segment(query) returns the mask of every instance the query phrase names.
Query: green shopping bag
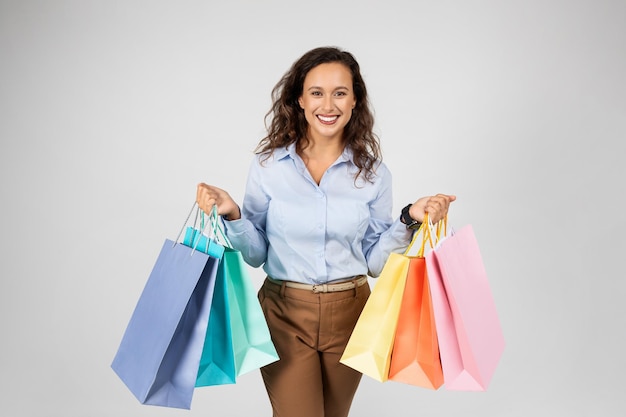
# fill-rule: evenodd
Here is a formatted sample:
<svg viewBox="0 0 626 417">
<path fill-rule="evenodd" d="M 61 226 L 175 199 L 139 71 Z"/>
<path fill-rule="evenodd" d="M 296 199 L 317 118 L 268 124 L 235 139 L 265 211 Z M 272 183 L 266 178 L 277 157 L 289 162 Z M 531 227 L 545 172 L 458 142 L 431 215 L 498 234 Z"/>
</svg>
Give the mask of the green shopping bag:
<svg viewBox="0 0 626 417">
<path fill-rule="evenodd" d="M 226 280 L 228 288 L 228 302 L 230 311 L 231 327 L 234 351 L 236 374 L 239 376 L 248 372 L 279 360 L 278 356 L 270 335 L 266 320 L 247 271 L 247 267 L 240 252 L 232 248 L 226 247 L 221 261 L 225 268 Z"/>
</svg>

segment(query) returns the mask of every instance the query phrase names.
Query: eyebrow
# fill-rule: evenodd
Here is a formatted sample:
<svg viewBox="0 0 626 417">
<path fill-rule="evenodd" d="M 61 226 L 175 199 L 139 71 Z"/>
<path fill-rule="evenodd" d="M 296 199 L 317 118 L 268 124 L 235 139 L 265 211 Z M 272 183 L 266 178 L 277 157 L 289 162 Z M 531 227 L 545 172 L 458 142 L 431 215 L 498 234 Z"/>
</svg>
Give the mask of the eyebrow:
<svg viewBox="0 0 626 417">
<path fill-rule="evenodd" d="M 340 90 L 349 90 L 349 88 L 345 86 L 338 86 L 340 87 L 336 87 L 333 91 Z M 315 89 L 322 89 L 323 91 L 323 87 L 317 86 L 312 86 L 307 89 L 307 91 L 309 91 Z"/>
</svg>

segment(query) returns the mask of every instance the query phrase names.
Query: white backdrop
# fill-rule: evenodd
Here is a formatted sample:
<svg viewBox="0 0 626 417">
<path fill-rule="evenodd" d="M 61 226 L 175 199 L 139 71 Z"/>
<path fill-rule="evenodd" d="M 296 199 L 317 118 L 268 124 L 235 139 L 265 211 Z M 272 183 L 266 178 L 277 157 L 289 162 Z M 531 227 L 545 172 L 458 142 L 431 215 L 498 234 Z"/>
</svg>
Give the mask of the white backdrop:
<svg viewBox="0 0 626 417">
<path fill-rule="evenodd" d="M 623 159 L 626 128 L 626 2 L 615 0 L 413 1 L 182 1 L 0 0 L 0 190 L 2 198 L 0 269 L 0 416 L 270 416 L 269 405 L 258 371 L 244 376 L 236 385 L 199 389 L 190 412 L 140 405 L 109 366 L 164 238 L 174 238 L 195 196 L 195 185 L 202 180 L 222 186 L 241 202 L 248 163 L 263 132 L 263 117 L 270 105 L 270 90 L 295 59 L 314 46 L 336 45 L 353 52 L 361 64 L 374 107 L 385 160 L 394 175 L 395 210 L 420 196 L 438 192 L 457 194 L 449 219 L 455 228 L 471 223 L 476 231 L 507 340 L 506 350 L 487 393 L 432 391 L 395 383 L 381 384 L 365 376 L 355 399 L 352 416 L 561 416 L 621 416 L 626 413 L 624 335 L 626 285 L 623 264 L 626 202 Z M 251 269 L 257 287 L 263 272 Z"/>
</svg>

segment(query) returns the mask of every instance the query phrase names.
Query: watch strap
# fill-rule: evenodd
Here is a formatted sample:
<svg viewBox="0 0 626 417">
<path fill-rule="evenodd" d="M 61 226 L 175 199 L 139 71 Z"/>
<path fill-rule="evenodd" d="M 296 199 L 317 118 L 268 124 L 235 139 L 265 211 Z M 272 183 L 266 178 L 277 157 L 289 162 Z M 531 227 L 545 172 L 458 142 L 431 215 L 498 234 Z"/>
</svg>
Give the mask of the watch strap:
<svg viewBox="0 0 626 417">
<path fill-rule="evenodd" d="M 405 224 L 407 229 L 412 229 L 410 230 L 419 229 L 420 226 L 421 228 L 422 223 L 410 217 L 409 210 L 412 205 L 413 204 L 409 204 L 403 208 L 401 214 L 401 221 Z"/>
</svg>

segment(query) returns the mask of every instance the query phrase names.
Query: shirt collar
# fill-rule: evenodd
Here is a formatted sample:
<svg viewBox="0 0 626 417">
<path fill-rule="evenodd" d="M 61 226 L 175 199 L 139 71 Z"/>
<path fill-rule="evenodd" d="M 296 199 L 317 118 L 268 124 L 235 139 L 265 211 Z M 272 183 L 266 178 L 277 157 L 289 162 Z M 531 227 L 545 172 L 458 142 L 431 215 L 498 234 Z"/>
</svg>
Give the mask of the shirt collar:
<svg viewBox="0 0 626 417">
<path fill-rule="evenodd" d="M 275 158 L 278 160 L 281 160 L 287 157 L 289 157 L 294 160 L 302 159 L 297 155 L 295 143 L 290 143 L 287 147 L 283 148 L 279 148 L 274 151 Z M 354 166 L 353 157 L 353 151 L 349 147 L 345 147 L 342 153 L 338 158 L 335 164 L 338 164 L 344 162 L 349 162 Z"/>
<path fill-rule="evenodd" d="M 291 156 L 293 158 L 291 149 L 293 145 L 287 145 L 289 146 L 285 148 L 285 147 L 274 149 L 273 154 L 273 158 L 276 160 L 281 160 Z M 295 156 L 295 147 L 293 147 L 293 153 Z"/>
</svg>

